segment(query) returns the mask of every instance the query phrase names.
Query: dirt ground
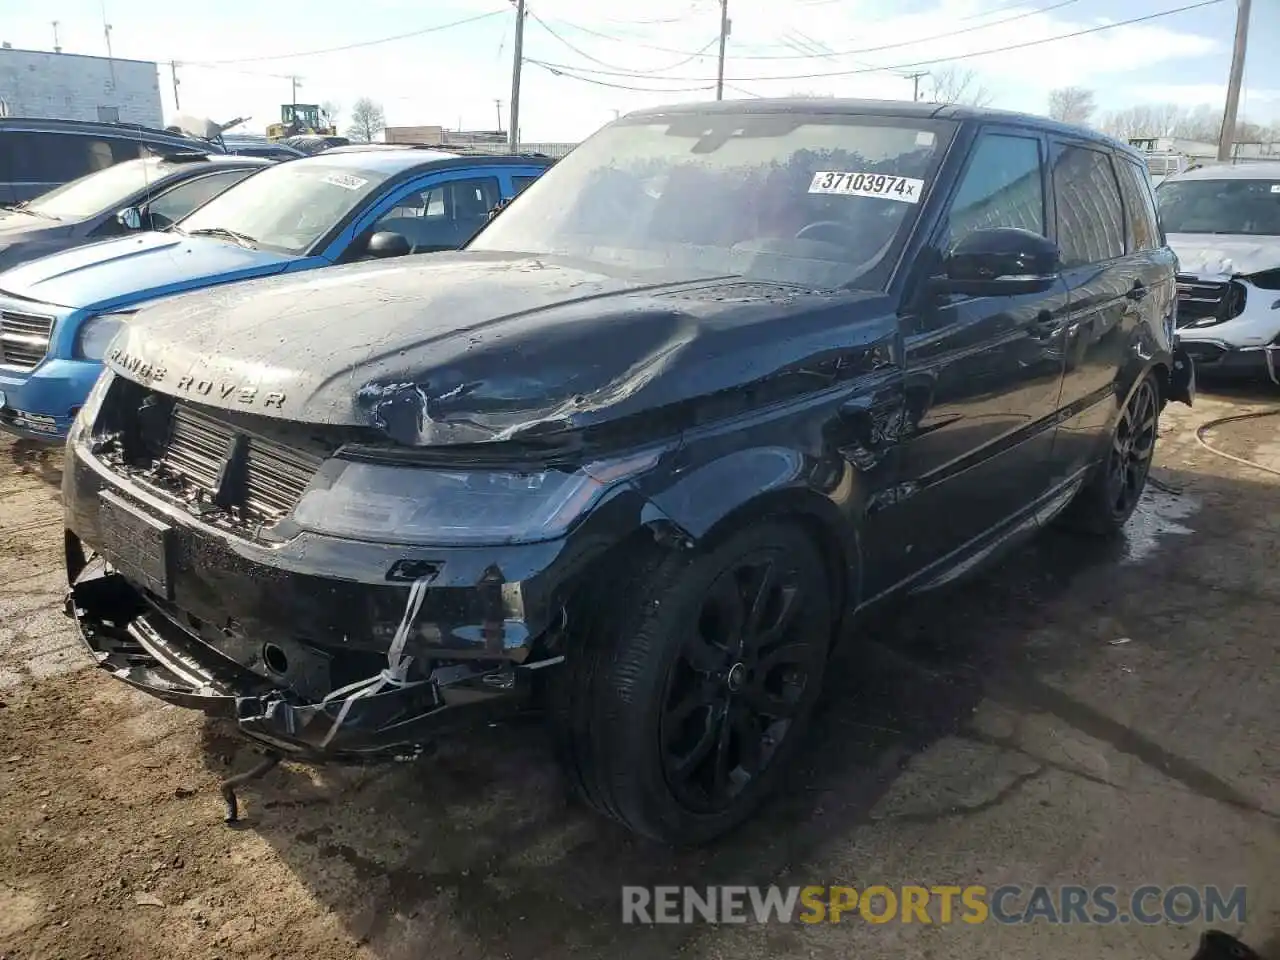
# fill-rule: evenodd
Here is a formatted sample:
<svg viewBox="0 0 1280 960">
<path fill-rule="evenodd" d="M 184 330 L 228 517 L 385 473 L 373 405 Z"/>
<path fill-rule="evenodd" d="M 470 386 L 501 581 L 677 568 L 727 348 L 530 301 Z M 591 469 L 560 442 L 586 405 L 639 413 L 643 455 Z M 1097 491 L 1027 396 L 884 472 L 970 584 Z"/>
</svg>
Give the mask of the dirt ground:
<svg viewBox="0 0 1280 960">
<path fill-rule="evenodd" d="M 1026 957 L 1191 958 L 1200 925 L 771 925 L 621 926 L 622 884 L 984 884 L 1247 885 L 1247 923 L 1229 928 L 1273 960 L 1280 960 L 1280 643 L 1280 478 L 1214 457 L 1196 444 L 1193 426 L 1223 414 L 1280 404 L 1280 393 L 1263 390 L 1168 410 L 1150 492 L 1122 542 L 1104 546 L 1052 531 L 1002 565 L 943 597 L 916 602 L 869 625 L 833 666 L 820 718 L 787 790 L 748 827 L 709 850 L 677 854 L 631 838 L 568 800 L 541 729 L 529 721 L 490 729 L 413 764 L 367 769 L 280 768 L 243 792 L 247 820 L 238 830 L 222 824 L 217 782 L 253 763 L 253 753 L 200 716 L 161 705 L 88 668 L 69 622 L 62 617 L 59 455 L 0 440 L 0 958 L 487 958 Z M 1280 418 L 1223 426 L 1211 436 L 1226 449 L 1280 467 Z"/>
</svg>

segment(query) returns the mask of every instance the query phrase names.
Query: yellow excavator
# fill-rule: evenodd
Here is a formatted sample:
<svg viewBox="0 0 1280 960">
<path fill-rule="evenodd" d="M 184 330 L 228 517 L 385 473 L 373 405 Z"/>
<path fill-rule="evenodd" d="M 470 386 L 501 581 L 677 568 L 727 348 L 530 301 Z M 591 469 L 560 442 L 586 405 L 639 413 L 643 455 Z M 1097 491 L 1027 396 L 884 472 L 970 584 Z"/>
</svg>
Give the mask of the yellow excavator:
<svg viewBox="0 0 1280 960">
<path fill-rule="evenodd" d="M 316 104 L 281 104 L 281 121 L 269 125 L 266 132 L 269 140 L 276 141 L 292 136 L 303 135 L 333 136 L 337 134 L 336 126 L 331 123 L 322 123 L 320 106 Z"/>
</svg>

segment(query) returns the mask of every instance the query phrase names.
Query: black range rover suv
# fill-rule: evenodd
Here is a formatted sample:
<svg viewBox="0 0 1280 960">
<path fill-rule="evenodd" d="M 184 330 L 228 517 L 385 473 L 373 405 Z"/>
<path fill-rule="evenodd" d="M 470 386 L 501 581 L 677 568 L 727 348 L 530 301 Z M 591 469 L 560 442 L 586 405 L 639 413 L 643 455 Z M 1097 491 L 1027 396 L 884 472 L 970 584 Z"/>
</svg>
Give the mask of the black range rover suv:
<svg viewBox="0 0 1280 960">
<path fill-rule="evenodd" d="M 887 596 L 939 586 L 1059 515 L 1102 535 L 1125 523 L 1143 490 L 1164 403 L 1192 400 L 1193 369 L 1173 348 L 1174 258 L 1162 237 L 1141 157 L 1120 143 L 1039 118 L 922 104 L 760 100 L 669 108 L 631 115 L 603 129 L 521 194 L 462 251 L 250 282 L 173 299 L 144 311 L 119 337 L 70 437 L 64 484 L 70 610 L 101 667 L 161 699 L 233 718 L 242 733 L 277 752 L 318 760 L 415 756 L 430 740 L 533 699 L 544 703 L 571 780 L 588 803 L 644 835 L 672 842 L 700 842 L 733 827 L 767 794 L 807 725 L 834 639 L 857 632 L 853 615 Z"/>
</svg>

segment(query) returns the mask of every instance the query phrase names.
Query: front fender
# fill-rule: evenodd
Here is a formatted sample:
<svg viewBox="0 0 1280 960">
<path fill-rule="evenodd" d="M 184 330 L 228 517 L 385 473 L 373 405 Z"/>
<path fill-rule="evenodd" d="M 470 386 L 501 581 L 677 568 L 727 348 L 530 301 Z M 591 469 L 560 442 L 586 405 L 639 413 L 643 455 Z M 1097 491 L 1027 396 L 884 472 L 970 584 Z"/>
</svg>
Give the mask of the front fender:
<svg viewBox="0 0 1280 960">
<path fill-rule="evenodd" d="M 737 530 L 768 517 L 787 516 L 804 525 L 822 552 L 846 616 L 861 595 L 860 566 L 861 545 L 856 517 L 860 515 L 866 500 L 859 477 L 852 464 L 843 459 L 825 460 L 777 445 L 737 451 L 682 472 L 676 481 L 659 490 L 645 492 L 652 509 L 648 518 L 651 528 L 674 527 L 686 545 L 710 545 Z"/>
</svg>

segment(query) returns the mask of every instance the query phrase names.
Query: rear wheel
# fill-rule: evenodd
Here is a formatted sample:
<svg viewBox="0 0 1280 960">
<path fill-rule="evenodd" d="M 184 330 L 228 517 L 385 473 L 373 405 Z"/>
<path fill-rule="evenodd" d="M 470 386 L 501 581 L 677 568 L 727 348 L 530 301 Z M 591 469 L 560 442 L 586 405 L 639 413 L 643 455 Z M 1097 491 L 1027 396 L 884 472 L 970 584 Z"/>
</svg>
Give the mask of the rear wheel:
<svg viewBox="0 0 1280 960">
<path fill-rule="evenodd" d="M 589 804 L 635 831 L 660 841 L 680 844 L 707 841 L 744 820 L 771 789 L 802 736 L 819 691 L 832 631 L 828 578 L 820 554 L 803 530 L 779 522 L 736 533 L 709 551 L 682 555 L 650 548 L 620 561 L 621 580 L 600 576 L 594 597 L 585 598 L 552 705 L 562 757 L 571 780 Z"/>
<path fill-rule="evenodd" d="M 1133 513 L 1144 491 L 1154 454 L 1160 413 L 1160 396 L 1155 376 L 1148 372 L 1131 393 L 1118 417 L 1105 458 L 1072 503 L 1066 518 L 1074 527 L 1093 534 L 1107 535 L 1118 531 Z"/>
</svg>

